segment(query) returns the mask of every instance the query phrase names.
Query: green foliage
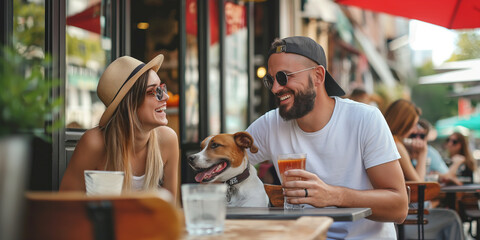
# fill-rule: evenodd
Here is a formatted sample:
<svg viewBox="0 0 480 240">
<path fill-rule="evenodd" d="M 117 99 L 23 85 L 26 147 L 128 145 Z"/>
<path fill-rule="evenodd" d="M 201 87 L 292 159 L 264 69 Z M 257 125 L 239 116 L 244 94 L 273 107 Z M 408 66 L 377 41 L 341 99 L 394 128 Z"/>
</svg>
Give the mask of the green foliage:
<svg viewBox="0 0 480 240">
<path fill-rule="evenodd" d="M 480 35 L 478 32 L 471 31 L 467 32 L 459 33 L 456 48 L 454 52 L 448 61 L 456 61 L 472 59 L 480 58 Z"/>
<path fill-rule="evenodd" d="M 393 88 L 387 86 L 383 84 L 378 84 L 375 89 L 375 94 L 380 97 L 381 101 L 377 103 L 379 108 L 383 114 L 386 110 L 390 104 L 396 100 L 404 97 L 404 95 L 405 89 L 403 85 L 397 85 Z"/>
<path fill-rule="evenodd" d="M 103 50 L 98 39 L 90 39 L 78 38 L 67 33 L 66 36 L 67 51 L 67 55 L 70 58 L 74 58 L 82 60 L 79 64 L 82 66 L 86 66 L 86 62 L 90 59 L 94 59 L 100 63 L 100 64 L 105 65 L 106 63 L 105 55 Z"/>
<path fill-rule="evenodd" d="M 450 86 L 446 85 L 439 84 L 437 85 L 418 85 L 412 88 L 412 100 L 416 105 L 422 109 L 422 117 L 433 123 L 440 119 L 450 117 L 456 115 L 458 111 L 457 100 L 458 99 L 447 97 L 451 91 Z"/>
<path fill-rule="evenodd" d="M 429 60 L 419 67 L 416 68 L 417 74 L 418 77 L 424 76 L 431 75 L 436 73 L 434 69 L 433 62 L 430 60 Z"/>
<path fill-rule="evenodd" d="M 44 133 L 36 133 L 35 130 L 44 127 L 46 121 L 51 120 L 53 115 L 59 111 L 63 101 L 62 99 L 51 99 L 50 94 L 51 90 L 59 84 L 59 80 L 54 80 L 46 79 L 44 72 L 49 62 L 49 58 L 43 59 L 34 58 L 28 59 L 16 50 L 10 47 L 2 47 L 1 52 L 2 57 L 0 60 L 0 88 L 3 92 L 0 96 L 0 136 L 15 134 L 34 134 L 40 137 L 45 137 Z"/>
<path fill-rule="evenodd" d="M 27 48 L 22 51 L 27 52 L 34 51 L 40 47 L 40 48 L 44 45 L 45 37 L 45 9 L 42 5 L 35 3 L 26 3 L 22 1 L 18 0 L 14 0 L 14 8 L 13 6 L 14 14 L 14 21 L 13 42 L 19 43 Z"/>
</svg>

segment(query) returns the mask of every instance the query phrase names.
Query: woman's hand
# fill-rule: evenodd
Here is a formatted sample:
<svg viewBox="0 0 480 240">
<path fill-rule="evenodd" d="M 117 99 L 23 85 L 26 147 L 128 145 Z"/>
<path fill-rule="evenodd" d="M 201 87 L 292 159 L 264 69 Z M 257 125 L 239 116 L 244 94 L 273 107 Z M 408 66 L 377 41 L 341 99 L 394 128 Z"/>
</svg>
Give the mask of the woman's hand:
<svg viewBox="0 0 480 240">
<path fill-rule="evenodd" d="M 466 158 L 462 155 L 457 154 L 455 155 L 451 158 L 453 166 L 454 165 L 460 165 L 464 163 L 466 159 L 464 159 Z"/>
<path fill-rule="evenodd" d="M 409 152 L 411 156 L 412 159 L 416 159 L 417 161 L 425 159 L 425 158 L 422 157 L 427 155 L 427 142 L 424 140 L 417 138 L 413 139 L 412 139 Z"/>
</svg>

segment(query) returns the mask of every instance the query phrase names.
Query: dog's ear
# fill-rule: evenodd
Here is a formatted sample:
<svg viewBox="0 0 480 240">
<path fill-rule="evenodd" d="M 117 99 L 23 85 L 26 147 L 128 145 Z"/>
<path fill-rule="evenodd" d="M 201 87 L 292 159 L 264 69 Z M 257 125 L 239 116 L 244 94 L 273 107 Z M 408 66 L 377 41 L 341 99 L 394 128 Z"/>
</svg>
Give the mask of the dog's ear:
<svg viewBox="0 0 480 240">
<path fill-rule="evenodd" d="M 258 148 L 253 144 L 254 141 L 251 135 L 247 132 L 238 132 L 233 135 L 236 144 L 240 147 L 245 148 L 250 148 L 250 150 L 253 154 L 254 153 L 258 152 Z"/>
</svg>

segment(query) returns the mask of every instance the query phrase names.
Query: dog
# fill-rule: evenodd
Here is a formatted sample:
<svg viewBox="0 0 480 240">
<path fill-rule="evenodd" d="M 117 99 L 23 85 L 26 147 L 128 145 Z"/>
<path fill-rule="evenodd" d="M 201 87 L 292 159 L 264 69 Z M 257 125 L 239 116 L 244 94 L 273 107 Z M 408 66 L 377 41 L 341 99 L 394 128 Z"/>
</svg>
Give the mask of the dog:
<svg viewBox="0 0 480 240">
<path fill-rule="evenodd" d="M 268 207 L 269 200 L 264 188 L 262 181 L 258 178 L 256 169 L 248 162 L 247 147 L 253 153 L 258 152 L 258 148 L 253 144 L 254 140 L 248 132 L 238 132 L 234 134 L 223 134 L 208 136 L 201 144 L 201 151 L 188 157 L 188 163 L 196 173 L 195 180 L 200 183 L 217 182 L 221 182 L 228 185 L 227 196 L 227 205 L 230 207 Z"/>
</svg>

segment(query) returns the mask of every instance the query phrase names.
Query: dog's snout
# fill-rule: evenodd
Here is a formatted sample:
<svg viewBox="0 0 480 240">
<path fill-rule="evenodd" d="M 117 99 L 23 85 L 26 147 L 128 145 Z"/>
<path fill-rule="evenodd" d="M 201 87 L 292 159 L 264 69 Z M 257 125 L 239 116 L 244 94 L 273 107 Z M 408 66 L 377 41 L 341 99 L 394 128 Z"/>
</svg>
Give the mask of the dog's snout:
<svg viewBox="0 0 480 240">
<path fill-rule="evenodd" d="M 195 155 L 191 155 L 187 157 L 189 163 L 193 163 L 195 161 L 196 157 Z"/>
</svg>

